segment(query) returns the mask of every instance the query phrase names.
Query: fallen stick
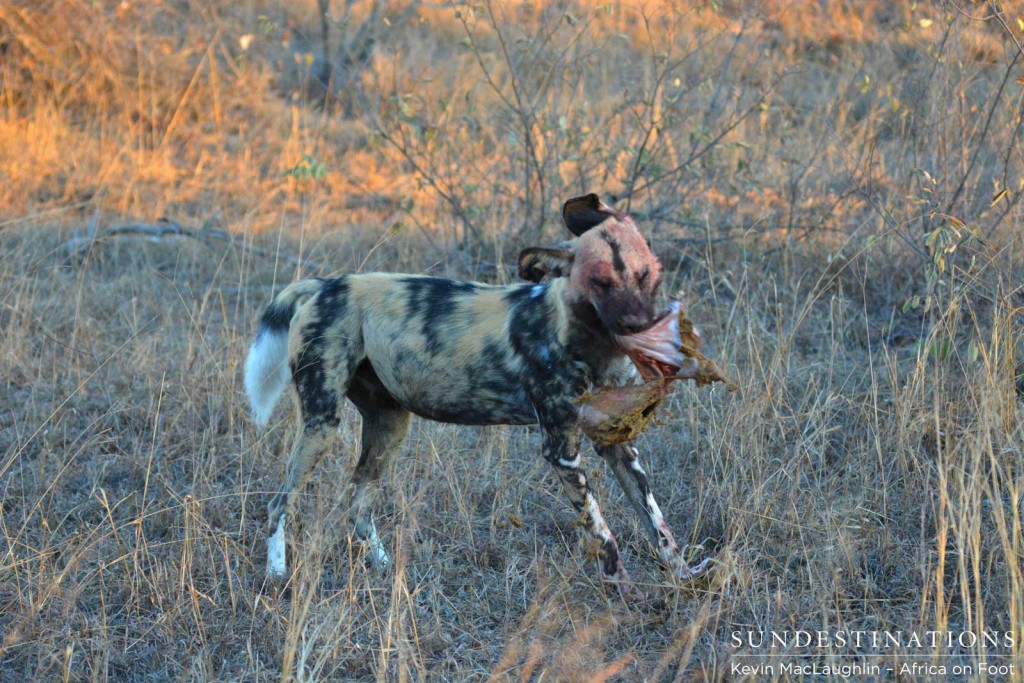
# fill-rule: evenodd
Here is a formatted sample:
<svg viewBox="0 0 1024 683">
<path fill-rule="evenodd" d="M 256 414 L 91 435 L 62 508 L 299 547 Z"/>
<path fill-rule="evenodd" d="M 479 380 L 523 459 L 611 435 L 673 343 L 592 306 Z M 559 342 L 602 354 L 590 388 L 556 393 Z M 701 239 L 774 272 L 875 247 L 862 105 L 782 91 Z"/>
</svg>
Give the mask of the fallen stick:
<svg viewBox="0 0 1024 683">
<path fill-rule="evenodd" d="M 159 242 L 168 237 L 184 237 L 207 243 L 213 241 L 226 242 L 234 247 L 237 237 L 228 231 L 211 227 L 217 218 L 210 218 L 200 229 L 184 226 L 172 220 L 165 219 L 155 224 L 134 221 L 115 225 L 97 230 L 94 221 L 90 221 L 90 228 L 87 236 L 77 236 L 68 241 L 65 246 L 68 259 L 80 258 L 96 243 L 109 238 L 124 236 L 144 236 L 154 242 Z M 326 268 L 321 264 L 291 255 L 243 243 L 243 247 L 251 253 L 259 256 L 281 260 L 295 265 L 322 270 Z"/>
</svg>

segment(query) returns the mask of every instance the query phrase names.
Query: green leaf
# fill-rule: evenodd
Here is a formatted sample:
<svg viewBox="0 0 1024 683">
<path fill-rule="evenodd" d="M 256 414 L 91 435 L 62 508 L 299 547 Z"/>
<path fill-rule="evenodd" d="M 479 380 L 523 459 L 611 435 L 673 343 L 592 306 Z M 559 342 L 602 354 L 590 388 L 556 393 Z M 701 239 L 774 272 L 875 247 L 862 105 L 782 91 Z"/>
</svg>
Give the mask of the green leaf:
<svg viewBox="0 0 1024 683">
<path fill-rule="evenodd" d="M 975 363 L 979 356 L 979 350 L 977 342 L 974 338 L 969 343 L 967 351 L 968 359 L 971 363 Z"/>
</svg>

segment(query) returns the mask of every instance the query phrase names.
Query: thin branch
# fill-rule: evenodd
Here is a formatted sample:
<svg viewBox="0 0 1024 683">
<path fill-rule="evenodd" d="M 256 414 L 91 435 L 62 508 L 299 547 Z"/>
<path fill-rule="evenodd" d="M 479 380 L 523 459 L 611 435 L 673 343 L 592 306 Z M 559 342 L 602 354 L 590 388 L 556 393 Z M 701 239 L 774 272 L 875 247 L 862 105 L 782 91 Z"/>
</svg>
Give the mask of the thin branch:
<svg viewBox="0 0 1024 683">
<path fill-rule="evenodd" d="M 197 240 L 208 245 L 211 241 L 224 242 L 234 246 L 236 241 L 235 236 L 227 231 L 210 227 L 215 218 L 206 222 L 203 227 L 195 228 L 183 226 L 174 221 L 168 220 L 154 224 L 135 221 L 115 225 L 100 230 L 90 229 L 86 236 L 72 238 L 65 244 L 68 259 L 80 258 L 97 243 L 107 239 L 124 236 L 144 236 L 155 243 L 169 237 L 184 237 Z M 245 243 L 244 248 L 254 255 L 286 261 L 295 265 L 323 270 L 329 270 L 325 265 L 291 255 L 269 250 Z"/>
<path fill-rule="evenodd" d="M 781 78 L 781 76 L 764 91 L 760 95 L 755 102 L 731 122 L 703 147 L 693 153 L 677 166 L 656 176 L 620 195 L 611 197 L 612 202 L 627 198 L 683 171 L 693 163 L 701 158 L 751 115 L 765 100 L 771 94 Z"/>
<path fill-rule="evenodd" d="M 972 172 L 981 152 L 996 110 L 1001 100 L 1003 93 L 1017 63 L 1021 56 L 1021 52 L 1017 52 L 1007 69 L 991 106 L 979 139 L 975 145 L 975 150 L 972 156 L 967 169 L 960 180 L 957 188 L 943 213 L 951 214 L 952 210 L 962 193 L 969 177 Z"/>
</svg>

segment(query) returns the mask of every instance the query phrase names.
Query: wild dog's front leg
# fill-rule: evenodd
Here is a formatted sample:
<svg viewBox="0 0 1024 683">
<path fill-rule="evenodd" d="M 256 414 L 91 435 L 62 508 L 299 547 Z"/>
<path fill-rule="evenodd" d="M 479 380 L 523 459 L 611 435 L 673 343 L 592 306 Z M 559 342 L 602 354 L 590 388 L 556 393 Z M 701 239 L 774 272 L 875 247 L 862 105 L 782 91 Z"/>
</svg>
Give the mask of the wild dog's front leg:
<svg viewBox="0 0 1024 683">
<path fill-rule="evenodd" d="M 544 433 L 543 451 L 545 459 L 555 468 L 573 506 L 580 514 L 588 534 L 599 543 L 598 562 L 602 581 L 616 587 L 624 597 L 637 597 L 638 592 L 633 585 L 622 563 L 616 540 L 602 514 L 593 492 L 588 485 L 586 475 L 581 467 L 580 434 L 576 429 L 549 429 L 542 426 Z"/>
<path fill-rule="evenodd" d="M 694 566 L 689 566 L 679 549 L 670 530 L 664 520 L 662 513 L 650 487 L 646 474 L 639 462 L 637 449 L 623 445 L 606 446 L 594 445 L 597 451 L 612 468 L 627 496 L 642 518 L 651 541 L 657 549 L 661 561 L 679 578 L 690 578 L 703 572 L 707 568 L 708 558 Z"/>
</svg>

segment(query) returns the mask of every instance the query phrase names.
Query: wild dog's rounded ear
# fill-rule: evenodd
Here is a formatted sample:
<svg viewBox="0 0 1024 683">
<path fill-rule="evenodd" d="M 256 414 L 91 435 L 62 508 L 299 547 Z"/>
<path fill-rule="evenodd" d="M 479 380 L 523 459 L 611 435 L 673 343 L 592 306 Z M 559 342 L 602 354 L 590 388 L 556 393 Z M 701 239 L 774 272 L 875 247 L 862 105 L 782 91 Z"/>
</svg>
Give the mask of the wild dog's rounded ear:
<svg viewBox="0 0 1024 683">
<path fill-rule="evenodd" d="M 573 255 L 571 250 L 567 248 L 531 247 L 520 252 L 518 263 L 518 274 L 521 279 L 531 282 L 538 283 L 545 282 L 555 278 L 568 275 L 573 261 Z"/>
<path fill-rule="evenodd" d="M 611 217 L 621 220 L 626 217 L 621 213 L 609 207 L 602 202 L 597 194 L 592 193 L 587 195 L 571 199 L 564 203 L 562 213 L 563 219 L 567 227 L 574 235 L 579 236 Z"/>
</svg>

